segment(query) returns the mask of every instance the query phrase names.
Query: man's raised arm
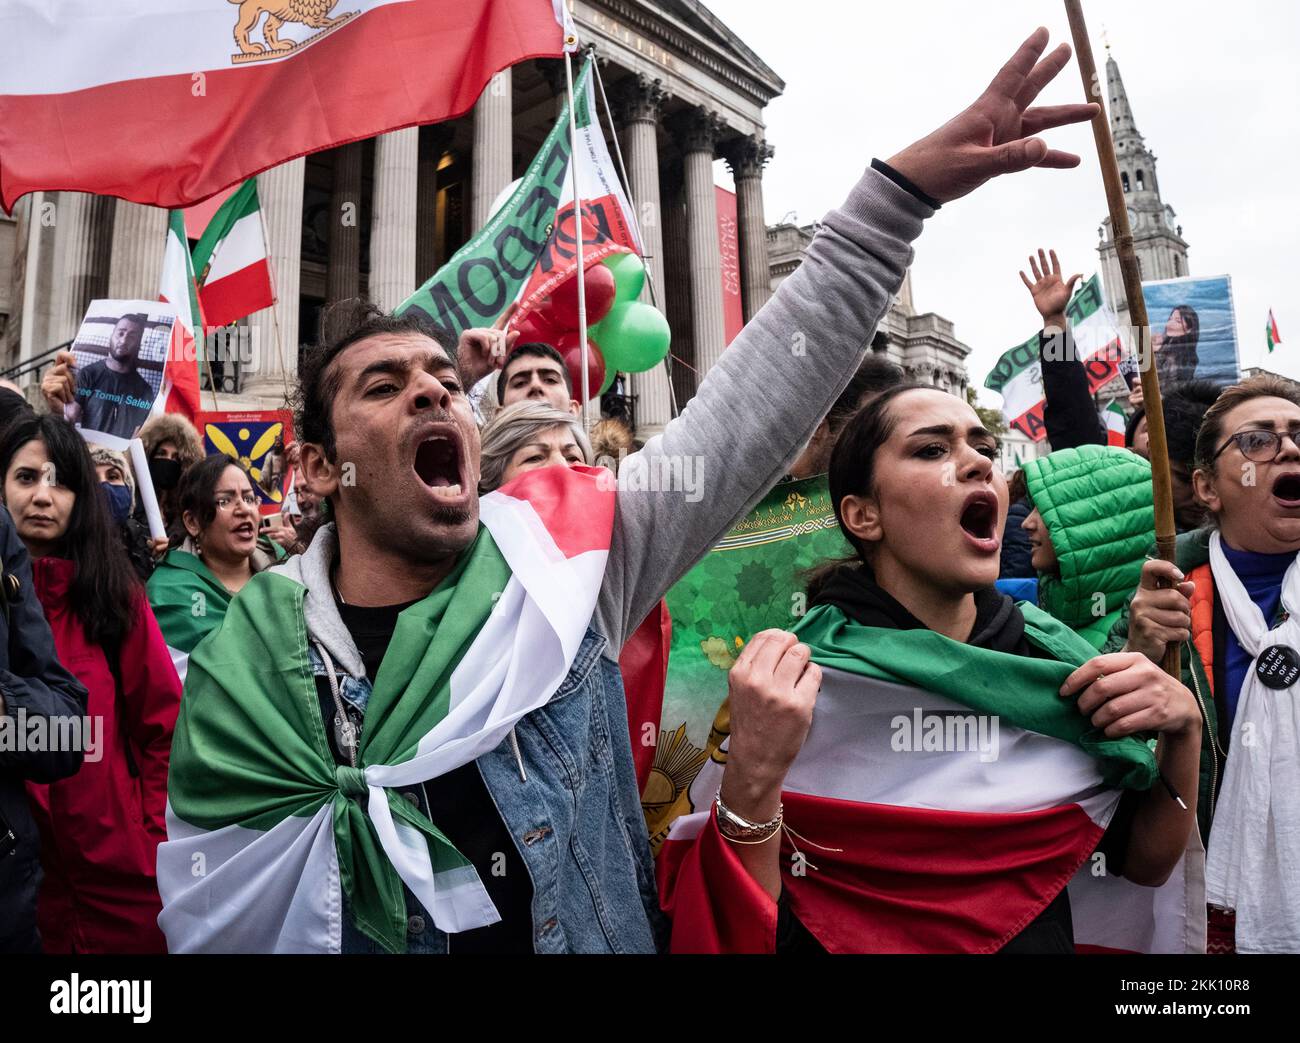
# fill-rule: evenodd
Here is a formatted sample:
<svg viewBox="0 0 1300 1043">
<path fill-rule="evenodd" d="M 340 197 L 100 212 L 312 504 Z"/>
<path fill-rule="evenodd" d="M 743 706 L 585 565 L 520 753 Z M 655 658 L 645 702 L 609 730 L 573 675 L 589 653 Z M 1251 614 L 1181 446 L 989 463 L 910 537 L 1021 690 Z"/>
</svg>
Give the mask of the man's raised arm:
<svg viewBox="0 0 1300 1043">
<path fill-rule="evenodd" d="M 1034 167 L 1073 167 L 1080 157 L 1051 149 L 1034 135 L 1049 128 L 1090 119 L 1097 109 L 1091 104 L 1030 107 L 1039 92 L 1067 63 L 1071 50 L 1064 43 L 1040 61 L 1049 33 L 1040 28 L 1023 44 L 974 104 L 949 122 L 883 163 L 873 162 L 841 208 L 828 214 L 804 261 L 711 368 L 687 409 L 640 452 L 623 461 L 613 546 L 598 609 L 599 622 L 614 654 L 655 603 L 784 473 L 855 370 L 912 257 L 910 244 L 935 208 L 968 193 L 994 176 Z"/>
</svg>

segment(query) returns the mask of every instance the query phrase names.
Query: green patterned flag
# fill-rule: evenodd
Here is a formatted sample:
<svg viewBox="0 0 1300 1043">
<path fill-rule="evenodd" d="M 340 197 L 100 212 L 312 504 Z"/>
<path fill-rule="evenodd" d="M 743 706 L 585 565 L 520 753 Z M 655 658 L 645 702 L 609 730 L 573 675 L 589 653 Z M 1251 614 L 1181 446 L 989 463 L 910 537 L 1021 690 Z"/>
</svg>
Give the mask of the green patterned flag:
<svg viewBox="0 0 1300 1043">
<path fill-rule="evenodd" d="M 806 612 L 806 570 L 852 552 L 837 526 L 825 474 L 817 477 L 780 483 L 666 595 L 674 627 L 655 760 L 641 797 L 653 848 L 656 852 L 674 819 L 693 810 L 690 785 L 729 730 L 729 714 L 726 707 L 727 673 L 746 641 L 765 628 L 792 628 Z"/>
</svg>

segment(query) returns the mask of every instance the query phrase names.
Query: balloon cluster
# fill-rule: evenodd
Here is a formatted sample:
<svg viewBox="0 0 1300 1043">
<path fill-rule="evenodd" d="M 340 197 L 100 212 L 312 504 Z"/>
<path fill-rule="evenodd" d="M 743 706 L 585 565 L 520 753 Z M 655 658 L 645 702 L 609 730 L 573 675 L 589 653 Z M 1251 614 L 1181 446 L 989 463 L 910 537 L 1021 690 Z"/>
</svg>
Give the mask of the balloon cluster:
<svg viewBox="0 0 1300 1043">
<path fill-rule="evenodd" d="M 604 393 L 612 383 L 616 372 L 638 372 L 650 370 L 667 356 L 671 332 L 666 318 L 654 307 L 638 300 L 645 281 L 645 269 L 639 255 L 619 252 L 591 265 L 584 270 L 588 355 L 588 386 L 595 396 Z M 538 342 L 553 345 L 563 358 L 573 383 L 575 397 L 582 395 L 581 345 L 578 330 L 578 283 L 576 273 L 553 290 L 551 295 L 517 324 L 520 335 L 515 344 Z"/>
</svg>

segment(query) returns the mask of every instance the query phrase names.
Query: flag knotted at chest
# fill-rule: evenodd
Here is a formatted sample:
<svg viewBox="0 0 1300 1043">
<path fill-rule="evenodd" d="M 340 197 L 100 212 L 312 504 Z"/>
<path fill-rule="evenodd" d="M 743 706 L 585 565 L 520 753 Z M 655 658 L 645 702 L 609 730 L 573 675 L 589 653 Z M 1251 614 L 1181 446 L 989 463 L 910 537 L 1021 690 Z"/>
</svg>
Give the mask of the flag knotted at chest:
<svg viewBox="0 0 1300 1043">
<path fill-rule="evenodd" d="M 1064 625 L 1024 603 L 1025 635 L 1042 656 L 1023 656 L 964 644 L 927 630 L 897 630 L 856 624 L 834 605 L 817 606 L 795 629 L 824 673 L 811 729 L 783 784 L 786 821 L 796 835 L 784 838 L 782 885 L 793 912 L 826 949 L 843 952 L 994 952 L 1042 912 L 1096 847 L 1125 787 L 1148 789 L 1156 776 L 1154 754 L 1139 738 L 1107 739 L 1058 691 L 1068 674 L 1094 654 L 1090 646 Z M 668 912 L 691 909 L 694 924 L 675 916 L 674 947 L 707 950 L 733 936 L 738 916 L 761 927 L 742 938 L 744 949 L 775 946 L 775 922 L 728 846 L 720 841 L 709 809 L 722 769 L 711 762 L 691 792 L 697 812 L 676 822 L 661 855 L 661 889 Z"/>
<path fill-rule="evenodd" d="M 345 898 L 357 927 L 391 951 L 405 951 L 406 921 L 403 883 L 418 897 L 439 929 L 455 933 L 500 919 L 475 869 L 436 826 L 395 791 L 452 771 L 500 744 L 518 720 L 547 702 L 569 669 L 591 618 L 604 570 L 613 522 L 613 491 L 598 468 L 551 468 L 526 475 L 481 500 L 481 532 L 447 578 L 426 598 L 402 612 L 367 705 L 356 767 L 336 765 L 329 750 L 308 651 L 304 585 L 276 572 L 258 574 L 232 602 L 220 629 L 194 650 L 172 753 L 167 842 L 159 850 L 159 883 L 165 906 L 160 921 L 172 951 L 339 951 Z"/>
</svg>

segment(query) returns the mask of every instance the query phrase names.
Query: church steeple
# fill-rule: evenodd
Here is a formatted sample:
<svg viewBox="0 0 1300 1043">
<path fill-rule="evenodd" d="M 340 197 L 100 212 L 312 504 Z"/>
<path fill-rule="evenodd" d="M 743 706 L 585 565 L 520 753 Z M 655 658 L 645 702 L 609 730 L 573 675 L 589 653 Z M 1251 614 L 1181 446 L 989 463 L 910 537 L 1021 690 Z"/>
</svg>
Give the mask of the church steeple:
<svg viewBox="0 0 1300 1043">
<path fill-rule="evenodd" d="M 1155 170 L 1155 156 L 1146 148 L 1143 137 L 1137 129 L 1131 108 L 1117 62 L 1108 52 L 1106 67 L 1111 131 L 1121 171 L 1121 178 L 1126 194 L 1141 193 L 1153 193 L 1158 201 L 1159 194 Z"/>
<path fill-rule="evenodd" d="M 1110 116 L 1112 135 L 1117 147 L 1122 141 L 1125 145 L 1134 144 L 1140 148 L 1143 144 L 1141 136 L 1136 127 L 1127 95 L 1117 63 L 1108 50 L 1106 66 Z"/>
<path fill-rule="evenodd" d="M 1188 276 L 1187 246 L 1173 208 L 1162 201 L 1156 170 L 1157 159 L 1138 130 L 1119 68 L 1107 45 L 1107 105 L 1117 161 L 1136 253 L 1144 282 Z M 1122 325 L 1129 322 L 1109 217 L 1103 221 L 1099 247 L 1107 296 Z"/>
</svg>

